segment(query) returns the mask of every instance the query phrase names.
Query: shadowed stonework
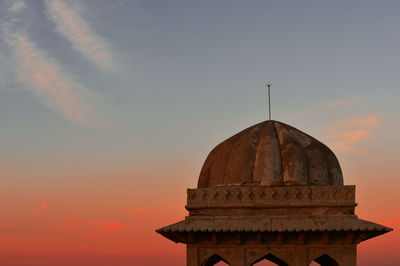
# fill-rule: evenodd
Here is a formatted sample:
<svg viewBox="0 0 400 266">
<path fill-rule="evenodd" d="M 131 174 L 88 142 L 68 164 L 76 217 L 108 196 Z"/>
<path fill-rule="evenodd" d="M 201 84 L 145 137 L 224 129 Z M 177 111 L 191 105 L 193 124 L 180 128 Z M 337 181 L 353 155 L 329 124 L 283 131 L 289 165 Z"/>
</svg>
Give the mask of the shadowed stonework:
<svg viewBox="0 0 400 266">
<path fill-rule="evenodd" d="M 355 214 L 355 186 L 344 186 L 341 169 L 337 158 L 329 148 L 314 138 L 288 125 L 275 121 L 266 121 L 248 128 L 226 140 L 212 150 L 206 160 L 201 171 L 197 189 L 187 189 L 187 208 L 189 215 L 182 221 L 159 229 L 156 231 L 174 242 L 187 244 L 187 266 L 213 265 L 222 261 L 234 266 L 249 266 L 265 259 L 280 265 L 308 265 L 313 261 L 322 265 L 356 265 L 356 245 L 362 241 L 388 232 L 393 229 L 360 219 Z"/>
</svg>

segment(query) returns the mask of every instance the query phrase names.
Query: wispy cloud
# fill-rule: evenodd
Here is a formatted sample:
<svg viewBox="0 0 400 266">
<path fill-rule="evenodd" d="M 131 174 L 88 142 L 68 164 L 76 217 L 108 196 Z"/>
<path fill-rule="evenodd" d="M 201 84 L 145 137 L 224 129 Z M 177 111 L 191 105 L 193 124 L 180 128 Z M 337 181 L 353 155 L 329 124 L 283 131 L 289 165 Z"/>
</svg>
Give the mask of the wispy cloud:
<svg viewBox="0 0 400 266">
<path fill-rule="evenodd" d="M 360 118 L 356 118 L 352 117 L 340 120 L 334 123 L 335 127 L 340 128 L 361 128 L 365 127 L 370 128 L 374 128 L 379 122 L 379 118 L 377 115 L 373 114 L 372 115 L 365 117 Z"/>
<path fill-rule="evenodd" d="M 2 35 L 13 51 L 15 64 L 15 72 L 17 77 L 25 86 L 29 90 L 39 97 L 45 104 L 55 110 L 66 119 L 77 124 L 84 124 L 89 122 L 91 106 L 86 99 L 90 94 L 88 90 L 68 76 L 62 69 L 60 65 L 55 59 L 48 56 L 45 52 L 41 50 L 30 40 L 26 34 L 22 32 L 12 33 L 5 27 Z"/>
<path fill-rule="evenodd" d="M 43 202 L 39 204 L 39 206 L 33 213 L 34 216 L 41 212 L 47 208 L 47 203 Z"/>
<path fill-rule="evenodd" d="M 347 99 L 339 101 L 331 102 L 329 105 L 329 106 L 334 108 L 341 107 L 346 105 L 360 103 L 360 102 L 364 102 L 367 100 L 363 98 L 349 98 L 351 99 Z"/>
<path fill-rule="evenodd" d="M 78 9 L 60 0 L 46 0 L 45 2 L 49 18 L 56 23 L 58 32 L 64 36 L 72 42 L 73 47 L 91 60 L 97 65 L 108 70 L 115 70 L 116 66 L 111 51 L 110 51 L 108 42 L 93 31 L 86 20 L 81 16 Z"/>
<path fill-rule="evenodd" d="M 126 226 L 124 223 L 118 222 L 112 222 L 96 221 L 92 221 L 91 224 L 100 227 L 99 229 L 91 231 L 90 233 L 94 235 L 102 234 L 104 233 L 108 233 L 112 232 L 119 231 L 125 227 Z"/>
<path fill-rule="evenodd" d="M 79 235 L 86 235 L 95 236 L 107 233 L 110 233 L 122 230 L 128 225 L 126 223 L 118 222 L 98 221 L 94 221 L 86 220 L 78 218 L 74 218 L 67 215 L 63 215 L 65 216 L 60 217 L 62 221 L 63 225 L 54 227 L 55 230 L 61 231 L 68 234 Z"/>
<path fill-rule="evenodd" d="M 328 137 L 330 140 L 333 149 L 344 152 L 353 153 L 359 153 L 362 151 L 355 146 L 372 135 L 371 134 L 371 130 L 376 127 L 379 122 L 379 117 L 376 115 L 370 115 L 370 116 L 359 118 L 353 118 L 353 117 L 340 120 L 335 122 L 326 128 L 326 131 L 329 132 Z"/>
<path fill-rule="evenodd" d="M 25 2 L 23 1 L 13 1 L 13 2 L 9 8 L 8 11 L 11 12 L 18 12 L 25 8 L 26 6 Z"/>
<path fill-rule="evenodd" d="M 7 56 L 6 56 L 0 52 L 0 63 L 1 61 L 0 68 L 0 88 L 2 89 L 6 88 L 6 83 L 8 82 L 12 72 L 10 58 Z"/>
</svg>

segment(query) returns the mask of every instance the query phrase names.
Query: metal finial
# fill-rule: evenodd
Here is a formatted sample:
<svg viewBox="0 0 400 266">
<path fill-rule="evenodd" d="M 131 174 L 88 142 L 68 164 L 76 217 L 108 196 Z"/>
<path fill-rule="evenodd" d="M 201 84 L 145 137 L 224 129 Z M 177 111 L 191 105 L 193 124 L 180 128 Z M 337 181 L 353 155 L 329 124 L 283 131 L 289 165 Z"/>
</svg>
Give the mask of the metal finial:
<svg viewBox="0 0 400 266">
<path fill-rule="evenodd" d="M 269 120 L 271 120 L 271 101 L 270 92 L 270 88 L 273 84 L 271 83 L 273 82 L 267 81 L 265 85 L 267 87 L 268 91 L 268 106 Z"/>
</svg>

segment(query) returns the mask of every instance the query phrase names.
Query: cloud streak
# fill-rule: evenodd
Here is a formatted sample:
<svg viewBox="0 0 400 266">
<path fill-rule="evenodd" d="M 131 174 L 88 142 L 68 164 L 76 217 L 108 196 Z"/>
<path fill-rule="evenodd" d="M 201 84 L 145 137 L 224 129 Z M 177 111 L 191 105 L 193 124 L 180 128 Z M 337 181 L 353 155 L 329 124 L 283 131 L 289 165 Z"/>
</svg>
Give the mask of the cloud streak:
<svg viewBox="0 0 400 266">
<path fill-rule="evenodd" d="M 342 107 L 346 105 L 350 105 L 363 102 L 366 102 L 367 100 L 363 98 L 351 98 L 346 100 L 331 102 L 329 105 L 330 107 L 335 108 Z"/>
<path fill-rule="evenodd" d="M 95 221 L 91 221 L 78 218 L 74 218 L 67 215 L 60 217 L 64 225 L 54 227 L 55 230 L 61 231 L 68 234 L 79 235 L 85 235 L 96 236 L 101 235 L 106 233 L 110 233 L 122 230 L 128 225 L 126 223 L 118 222 Z"/>
<path fill-rule="evenodd" d="M 26 6 L 25 2 L 23 1 L 14 1 L 8 10 L 10 12 L 18 12 L 25 8 Z"/>
<path fill-rule="evenodd" d="M 349 118 L 337 121 L 328 127 L 326 131 L 329 131 L 329 138 L 332 144 L 333 149 L 344 152 L 351 153 L 359 153 L 361 152 L 359 148 L 356 148 L 356 145 L 368 138 L 371 134 L 371 130 L 375 128 L 379 122 L 379 117 L 376 115 L 371 115 L 366 117 L 360 118 Z"/>
<path fill-rule="evenodd" d="M 80 52 L 101 68 L 112 71 L 116 70 L 116 65 L 113 59 L 112 53 L 109 49 L 109 44 L 92 30 L 87 21 L 82 17 L 80 15 L 77 9 L 72 7 L 61 1 L 57 0 L 46 0 L 45 3 L 47 11 L 48 17 L 55 22 L 58 32 L 72 42 L 74 48 Z"/>
<path fill-rule="evenodd" d="M 48 106 L 56 111 L 63 117 L 69 121 L 76 124 L 84 124 L 90 121 L 89 114 L 92 106 L 84 99 L 89 95 L 89 91 L 80 84 L 72 79 L 63 72 L 62 68 L 56 60 L 50 57 L 43 51 L 37 48 L 35 44 L 22 32 L 14 33 L 9 33 L 7 29 L 3 31 L 3 35 L 13 51 L 15 63 L 15 70 L 18 80 L 24 84 L 26 88 L 32 92 Z"/>
<path fill-rule="evenodd" d="M 43 203 L 45 202 L 41 203 L 40 203 L 39 207 L 33 212 L 33 216 L 34 216 L 41 212 L 47 208 L 47 203 Z"/>
<path fill-rule="evenodd" d="M 347 118 L 339 121 L 334 124 L 338 128 L 360 128 L 364 127 L 373 128 L 379 123 L 379 119 L 377 115 L 374 114 L 363 118 Z"/>
</svg>

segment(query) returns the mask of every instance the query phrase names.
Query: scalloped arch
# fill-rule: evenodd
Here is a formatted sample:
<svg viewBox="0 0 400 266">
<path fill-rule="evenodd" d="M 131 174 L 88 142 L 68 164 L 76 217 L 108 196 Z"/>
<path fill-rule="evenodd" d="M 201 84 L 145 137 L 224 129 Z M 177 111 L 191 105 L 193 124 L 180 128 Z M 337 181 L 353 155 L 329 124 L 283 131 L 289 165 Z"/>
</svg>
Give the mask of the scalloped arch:
<svg viewBox="0 0 400 266">
<path fill-rule="evenodd" d="M 318 255 L 313 258 L 309 263 L 309 265 L 313 262 L 315 262 L 322 266 L 337 266 L 339 265 L 337 261 L 329 255 L 325 253 L 321 254 L 323 255 L 318 256 Z"/>
<path fill-rule="evenodd" d="M 228 260 L 226 259 L 222 256 L 216 252 L 212 255 L 208 257 L 202 261 L 201 266 L 212 266 L 221 261 L 225 262 L 225 263 L 229 264 Z"/>
<path fill-rule="evenodd" d="M 270 252 L 267 253 L 267 254 L 258 259 L 257 259 L 251 264 L 249 265 L 255 265 L 259 262 L 264 261 L 262 260 L 267 260 L 276 264 L 280 266 L 288 266 L 288 263 L 287 263 L 282 259 Z"/>
</svg>

